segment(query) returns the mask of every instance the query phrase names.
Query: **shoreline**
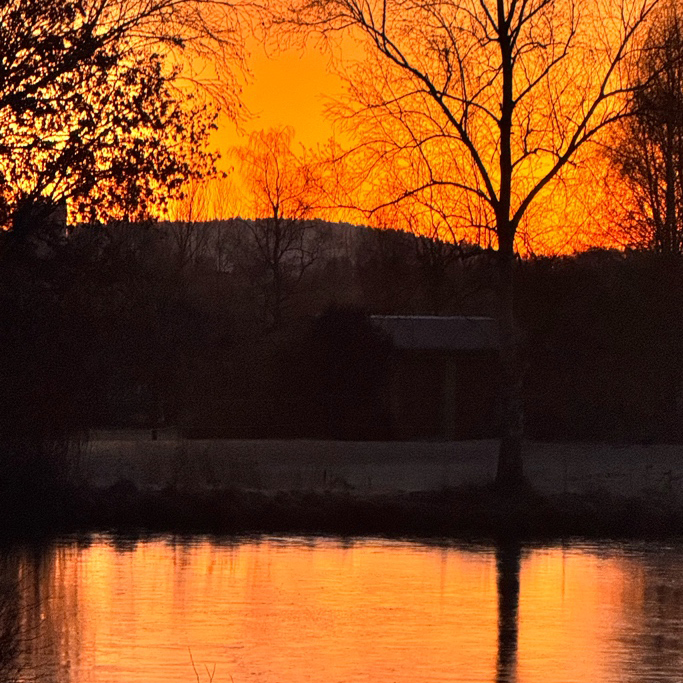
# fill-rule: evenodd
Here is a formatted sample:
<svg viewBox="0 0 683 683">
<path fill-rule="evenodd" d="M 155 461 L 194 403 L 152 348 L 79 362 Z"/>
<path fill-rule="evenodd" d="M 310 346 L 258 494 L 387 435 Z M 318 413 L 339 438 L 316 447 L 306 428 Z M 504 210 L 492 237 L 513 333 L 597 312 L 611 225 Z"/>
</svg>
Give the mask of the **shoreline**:
<svg viewBox="0 0 683 683">
<path fill-rule="evenodd" d="M 159 440 L 152 440 L 148 429 L 101 432 L 84 446 L 80 462 L 80 481 L 87 486 L 106 488 L 128 479 L 140 490 L 161 490 L 169 487 L 253 490 L 268 492 L 289 491 L 347 491 L 362 496 L 389 493 L 439 490 L 472 486 L 486 486 L 494 478 L 499 440 L 386 442 L 332 441 L 307 439 L 287 440 L 182 439 L 170 430 L 159 434 Z M 532 487 L 545 495 L 584 494 L 605 491 L 617 496 L 650 497 L 652 493 L 683 498 L 683 444 L 635 444 L 534 442 L 529 440 L 524 446 L 525 473 Z"/>
<path fill-rule="evenodd" d="M 516 537 L 525 540 L 559 540 L 577 537 L 613 539 L 654 539 L 683 537 L 683 445 L 639 445 L 526 443 L 525 465 L 530 487 L 504 496 L 493 487 L 497 446 L 496 440 L 457 442 L 367 442 L 224 440 L 184 440 L 169 432 L 152 441 L 149 431 L 140 430 L 94 438 L 83 447 L 77 477 L 66 487 L 45 488 L 26 497 L 23 491 L 7 491 L 0 499 L 0 513 L 4 522 L 0 537 L 49 536 L 79 532 L 253 534 L 328 534 L 345 536 L 446 537 L 463 540 Z"/>
<path fill-rule="evenodd" d="M 160 491 L 139 491 L 129 482 L 122 482 L 107 489 L 84 488 L 68 491 L 58 504 L 40 514 L 28 507 L 5 512 L 4 534 L 16 538 L 40 536 L 51 537 L 74 533 L 169 534 L 305 534 L 426 538 L 450 538 L 463 541 L 512 538 L 524 541 L 559 541 L 575 538 L 614 540 L 649 540 L 683 537 L 683 507 L 677 500 L 655 497 L 650 499 L 614 496 L 606 492 L 547 496 L 529 489 L 513 495 L 501 495 L 491 486 L 476 486 L 431 491 L 357 496 L 344 492 L 284 491 L 269 493 L 258 491 L 221 490 L 194 492 L 171 489 Z"/>
</svg>

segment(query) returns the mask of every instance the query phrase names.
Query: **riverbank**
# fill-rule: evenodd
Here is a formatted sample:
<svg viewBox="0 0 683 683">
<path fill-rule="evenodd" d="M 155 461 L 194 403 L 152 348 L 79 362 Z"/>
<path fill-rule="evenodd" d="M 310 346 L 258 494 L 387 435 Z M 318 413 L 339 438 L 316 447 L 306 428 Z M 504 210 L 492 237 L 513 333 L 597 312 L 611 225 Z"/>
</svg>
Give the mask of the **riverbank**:
<svg viewBox="0 0 683 683">
<path fill-rule="evenodd" d="M 601 539 L 659 539 L 683 537 L 683 506 L 675 499 L 663 496 L 641 497 L 615 496 L 608 493 L 545 495 L 531 489 L 504 496 L 491 486 L 477 486 L 428 491 L 359 495 L 343 492 L 286 491 L 274 492 L 228 490 L 194 491 L 167 489 L 160 491 L 140 491 L 129 482 L 120 482 L 106 489 L 84 488 L 68 491 L 56 505 L 39 509 L 32 507 L 4 511 L 3 528 L 6 537 L 45 536 L 99 532 L 127 534 L 308 534 L 428 538 L 447 537 L 468 540 L 498 539 L 512 537 L 522 540 L 546 542 L 572 538 Z"/>
<path fill-rule="evenodd" d="M 271 493 L 235 490 L 191 492 L 170 489 L 158 492 L 140 492 L 122 483 L 106 490 L 84 490 L 73 496 L 64 520 L 69 527 L 87 530 L 146 530 L 155 532 L 238 533 L 317 533 L 351 535 L 425 536 L 449 536 L 467 538 L 492 538 L 511 535 L 532 539 L 556 539 L 570 537 L 611 538 L 657 538 L 683 536 L 683 508 L 677 500 L 663 496 L 641 497 L 615 496 L 608 493 L 546 495 L 530 490 L 502 496 L 491 486 L 476 486 L 430 491 L 367 495 L 355 495 L 345 492 L 286 491 Z"/>
<path fill-rule="evenodd" d="M 153 441 L 150 430 L 110 430 L 94 433 L 83 449 L 80 462 L 80 480 L 89 487 L 108 488 L 120 481 L 129 481 L 142 491 L 175 488 L 203 490 L 228 489 L 274 493 L 279 491 L 350 492 L 358 497 L 487 485 L 494 478 L 498 451 L 498 440 L 391 442 L 368 442 L 305 440 L 188 440 L 180 438 L 174 430 L 160 430 Z M 593 494 L 606 491 L 613 495 L 633 498 L 663 496 L 683 499 L 683 444 L 550 443 L 528 442 L 524 446 L 525 474 L 534 489 L 546 495 Z"/>
<path fill-rule="evenodd" d="M 391 443 L 288 441 L 183 441 L 167 431 L 151 441 L 149 433 L 135 432 L 94 439 L 83 449 L 77 483 L 45 501 L 4 512 L 6 533 L 62 533 L 100 531 L 179 533 L 308 533 L 429 537 L 493 538 L 513 535 L 527 539 L 598 538 L 659 538 L 683 536 L 682 452 L 680 446 L 627 446 L 564 444 L 527 444 L 524 460 L 530 488 L 505 496 L 492 487 L 497 445 L 496 441 Z"/>
</svg>

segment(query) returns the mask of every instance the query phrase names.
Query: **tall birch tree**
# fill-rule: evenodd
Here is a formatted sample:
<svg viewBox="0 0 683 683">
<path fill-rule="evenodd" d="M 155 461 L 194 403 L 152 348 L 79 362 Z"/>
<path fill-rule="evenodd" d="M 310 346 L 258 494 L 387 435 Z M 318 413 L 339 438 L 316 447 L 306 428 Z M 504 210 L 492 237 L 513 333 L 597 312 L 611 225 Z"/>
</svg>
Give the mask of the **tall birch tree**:
<svg viewBox="0 0 683 683">
<path fill-rule="evenodd" d="M 523 367 L 521 343 L 514 310 L 514 274 L 520 228 L 531 218 L 547 221 L 542 208 L 557 201 L 552 195 L 589 141 L 595 139 L 609 125 L 627 115 L 627 95 L 634 87 L 628 75 L 659 0 L 300 0 L 280 8 L 279 21 L 300 35 L 314 32 L 332 41 L 341 33 L 351 33 L 364 49 L 363 56 L 347 69 L 348 101 L 339 111 L 355 144 L 344 154 L 347 166 L 357 171 L 365 209 L 373 213 L 410 201 L 429 203 L 453 225 L 459 225 L 465 237 L 491 243 L 497 252 L 502 412 L 502 433 L 496 479 L 502 489 L 516 488 L 524 481 L 522 451 L 523 433 Z"/>
</svg>

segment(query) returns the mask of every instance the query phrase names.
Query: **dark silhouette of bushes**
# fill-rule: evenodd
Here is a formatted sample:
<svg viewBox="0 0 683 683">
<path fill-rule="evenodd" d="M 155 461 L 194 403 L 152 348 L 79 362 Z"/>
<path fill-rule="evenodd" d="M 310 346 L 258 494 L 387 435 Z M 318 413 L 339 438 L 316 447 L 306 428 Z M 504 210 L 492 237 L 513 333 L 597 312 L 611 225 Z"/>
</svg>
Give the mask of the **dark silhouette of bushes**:
<svg viewBox="0 0 683 683">
<path fill-rule="evenodd" d="M 372 439 L 385 437 L 388 424 L 385 395 L 389 368 L 390 342 L 371 323 L 369 318 L 359 309 L 333 306 L 318 317 L 299 321 L 255 338 L 249 338 L 223 349 L 201 375 L 203 379 L 195 386 L 192 407 L 183 430 L 186 436 L 198 438 L 312 438 Z"/>
<path fill-rule="evenodd" d="M 519 267 L 519 306 L 527 337 L 527 366 L 526 393 L 528 433 L 532 438 L 602 440 L 631 442 L 676 441 L 681 440 L 683 421 L 683 260 L 646 253 L 593 250 L 576 256 L 528 261 Z"/>
<path fill-rule="evenodd" d="M 33 518 L 51 514 L 58 505 L 72 467 L 75 450 L 81 430 L 87 425 L 93 379 L 89 374 L 90 355 L 95 343 L 92 327 L 87 317 L 80 312 L 75 290 L 83 280 L 72 272 L 73 254 L 68 246 L 53 245 L 49 251 L 39 251 L 36 245 L 15 249 L 16 244 L 8 244 L 15 236 L 4 235 L 0 246 L 2 257 L 0 265 L 0 420 L 0 505 L 5 513 L 21 508 Z"/>
<path fill-rule="evenodd" d="M 324 429 L 323 433 L 327 438 L 356 439 L 360 440 L 386 438 L 389 426 L 387 395 L 392 345 L 390 339 L 373 325 L 369 317 L 360 308 L 333 306 L 315 320 L 308 338 L 309 357 L 312 391 L 318 405 Z"/>
</svg>

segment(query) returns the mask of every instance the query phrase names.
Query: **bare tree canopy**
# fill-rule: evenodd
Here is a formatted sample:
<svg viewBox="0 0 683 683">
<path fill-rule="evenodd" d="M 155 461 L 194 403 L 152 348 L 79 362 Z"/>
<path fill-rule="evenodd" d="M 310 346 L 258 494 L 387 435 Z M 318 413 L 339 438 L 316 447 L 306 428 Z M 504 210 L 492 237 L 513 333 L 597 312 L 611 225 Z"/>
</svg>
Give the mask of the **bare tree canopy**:
<svg viewBox="0 0 683 683">
<path fill-rule="evenodd" d="M 245 145 L 235 148 L 234 153 L 244 186 L 245 200 L 242 210 L 251 218 L 273 218 L 303 219 L 310 216 L 316 200 L 316 185 L 311 164 L 293 149 L 294 139 L 294 132 L 291 127 L 254 131 L 248 138 Z"/>
<path fill-rule="evenodd" d="M 365 57 L 347 68 L 348 102 L 335 110 L 353 131 L 355 166 L 373 190 L 365 208 L 377 210 L 390 203 L 417 199 L 445 212 L 460 231 L 472 226 L 497 232 L 498 218 L 505 214 L 515 230 L 533 201 L 575 156 L 582 145 L 626 112 L 626 95 L 633 87 L 627 76 L 646 23 L 658 0 L 445 0 L 434 2 L 332 0 L 288 6 L 281 19 L 293 26 L 326 34 L 350 30 L 364 38 Z"/>
<path fill-rule="evenodd" d="M 683 16 L 675 3 L 667 3 L 649 32 L 634 80 L 641 88 L 634 93 L 630 103 L 632 116 L 625 120 L 616 133 L 610 156 L 629 192 L 624 203 L 626 207 L 625 215 L 620 215 L 622 233 L 629 246 L 648 249 L 667 254 L 679 254 L 683 252 L 683 96 Z"/>
<path fill-rule="evenodd" d="M 319 186 L 312 165 L 293 150 L 294 131 L 290 128 L 253 132 L 245 145 L 234 150 L 247 197 L 244 209 L 252 220 L 242 221 L 249 238 L 236 246 L 242 253 L 244 263 L 250 264 L 254 281 L 260 285 L 266 317 L 274 328 L 281 324 L 285 305 L 308 270 L 320 255 L 324 235 L 316 222 L 308 220 L 319 196 Z"/>
<path fill-rule="evenodd" d="M 634 87 L 628 73 L 659 0 L 302 0 L 281 9 L 280 21 L 303 33 L 320 32 L 325 36 L 349 30 L 365 45 L 365 59 L 348 70 L 349 101 L 342 111 L 358 145 L 345 156 L 359 178 L 357 187 L 370 187 L 365 208 L 377 212 L 409 201 L 431 205 L 450 224 L 476 238 L 489 231 L 498 251 L 502 385 L 502 438 L 497 480 L 505 486 L 523 481 L 521 450 L 523 432 L 522 365 L 513 309 L 513 266 L 517 233 L 532 204 L 547 198 L 565 169 L 578 159 L 579 151 L 609 125 L 627 115 L 627 95 Z"/>
</svg>

